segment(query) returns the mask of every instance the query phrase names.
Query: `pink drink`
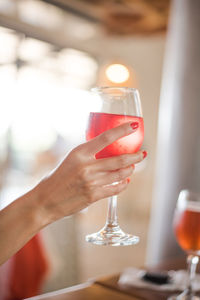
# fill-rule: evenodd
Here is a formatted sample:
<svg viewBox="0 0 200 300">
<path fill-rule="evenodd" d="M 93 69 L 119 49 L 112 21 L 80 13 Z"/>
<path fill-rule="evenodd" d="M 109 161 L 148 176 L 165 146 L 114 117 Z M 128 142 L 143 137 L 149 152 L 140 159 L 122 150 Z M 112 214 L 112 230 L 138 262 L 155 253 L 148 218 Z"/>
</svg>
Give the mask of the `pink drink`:
<svg viewBox="0 0 200 300">
<path fill-rule="evenodd" d="M 139 126 L 137 130 L 133 133 L 127 136 L 121 138 L 116 141 L 102 150 L 96 154 L 96 158 L 104 158 L 129 153 L 133 153 L 137 152 L 140 148 L 143 142 L 144 136 L 144 127 L 143 118 L 134 116 L 122 115 L 117 114 L 101 113 L 91 112 L 90 114 L 88 128 L 87 127 L 86 139 L 89 140 L 97 136 L 107 130 L 118 126 L 124 123 L 129 122 L 138 122 Z"/>
</svg>

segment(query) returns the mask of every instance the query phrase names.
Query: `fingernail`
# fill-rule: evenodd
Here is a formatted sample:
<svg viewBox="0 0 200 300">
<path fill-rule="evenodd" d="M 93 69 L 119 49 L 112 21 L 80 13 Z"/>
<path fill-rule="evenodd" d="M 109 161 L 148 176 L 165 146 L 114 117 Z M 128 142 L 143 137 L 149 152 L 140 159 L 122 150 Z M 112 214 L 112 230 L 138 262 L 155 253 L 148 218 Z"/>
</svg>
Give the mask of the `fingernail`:
<svg viewBox="0 0 200 300">
<path fill-rule="evenodd" d="M 127 178 L 127 183 L 130 183 L 131 179 L 129 178 Z"/>
<path fill-rule="evenodd" d="M 143 153 L 143 160 L 147 155 L 147 151 L 146 151 L 141 152 Z"/>
<path fill-rule="evenodd" d="M 129 125 L 131 126 L 133 130 L 135 130 L 139 127 L 139 123 L 137 122 L 133 122 Z"/>
<path fill-rule="evenodd" d="M 133 164 L 131 165 L 133 169 L 135 169 L 135 165 Z"/>
</svg>

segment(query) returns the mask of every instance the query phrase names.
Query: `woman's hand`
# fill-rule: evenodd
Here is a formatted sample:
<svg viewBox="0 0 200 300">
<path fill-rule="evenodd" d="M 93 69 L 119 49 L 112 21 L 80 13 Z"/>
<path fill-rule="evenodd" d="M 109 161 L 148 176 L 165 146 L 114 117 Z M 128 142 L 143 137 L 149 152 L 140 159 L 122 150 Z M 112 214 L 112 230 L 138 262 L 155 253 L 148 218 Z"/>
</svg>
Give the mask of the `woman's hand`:
<svg viewBox="0 0 200 300">
<path fill-rule="evenodd" d="M 68 156 L 64 160 L 57 168 L 57 169 L 42 181 L 40 183 L 36 188 L 38 190 L 39 200 L 40 212 L 44 214 L 47 219 L 47 223 L 50 223 L 65 216 L 70 215 L 86 207 L 97 200 L 118 194 L 126 188 L 129 181 L 128 179 L 131 175 L 134 169 L 134 164 L 140 162 L 145 156 L 144 152 L 140 151 L 134 154 L 126 154 L 109 158 L 97 159 L 95 158 L 95 154 L 118 139 L 132 133 L 137 129 L 133 129 L 130 122 L 109 130 L 108 130 L 90 141 L 80 145 L 70 152 Z M 116 185 L 110 185 L 115 182 L 119 182 Z"/>
<path fill-rule="evenodd" d="M 20 249 L 33 236 L 46 225 L 65 216 L 72 214 L 82 209 L 92 203 L 100 199 L 117 194 L 126 188 L 128 182 L 127 178 L 132 174 L 135 163 L 139 162 L 146 156 L 146 152 L 140 151 L 134 154 L 128 154 L 110 158 L 96 159 L 95 154 L 116 140 L 131 133 L 135 130 L 129 122 L 118 127 L 107 131 L 90 141 L 79 146 L 72 151 L 57 168 L 56 170 L 43 180 L 33 189 L 0 211 L 0 265 Z M 119 184 L 110 185 L 115 182 Z"/>
</svg>

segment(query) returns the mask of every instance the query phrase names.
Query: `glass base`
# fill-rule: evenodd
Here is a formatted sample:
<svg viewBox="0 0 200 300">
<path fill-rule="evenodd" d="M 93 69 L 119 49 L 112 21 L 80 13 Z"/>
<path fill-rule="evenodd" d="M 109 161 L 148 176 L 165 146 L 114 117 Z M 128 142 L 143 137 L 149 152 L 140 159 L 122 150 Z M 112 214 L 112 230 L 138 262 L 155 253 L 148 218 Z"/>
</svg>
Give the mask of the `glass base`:
<svg viewBox="0 0 200 300">
<path fill-rule="evenodd" d="M 134 235 L 124 233 L 120 228 L 118 225 L 106 225 L 105 227 L 98 232 L 86 236 L 86 241 L 97 245 L 101 245 L 120 246 L 134 245 L 137 244 L 139 241 L 139 237 Z"/>
</svg>

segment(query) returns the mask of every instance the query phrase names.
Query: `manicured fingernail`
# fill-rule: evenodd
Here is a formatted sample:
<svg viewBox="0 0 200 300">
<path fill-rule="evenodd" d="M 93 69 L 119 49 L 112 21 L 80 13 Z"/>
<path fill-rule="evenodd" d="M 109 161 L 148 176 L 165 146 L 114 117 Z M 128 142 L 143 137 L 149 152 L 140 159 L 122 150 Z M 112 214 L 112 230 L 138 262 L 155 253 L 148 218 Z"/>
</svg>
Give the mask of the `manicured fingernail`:
<svg viewBox="0 0 200 300">
<path fill-rule="evenodd" d="M 139 127 L 139 123 L 137 122 L 133 122 L 129 125 L 131 126 L 133 130 L 135 130 Z"/>
<path fill-rule="evenodd" d="M 146 151 L 141 152 L 143 153 L 143 160 L 147 155 L 147 151 Z"/>
<path fill-rule="evenodd" d="M 135 165 L 133 164 L 131 165 L 133 169 L 135 169 Z"/>
<path fill-rule="evenodd" d="M 128 176 L 127 181 L 127 183 L 130 183 L 131 180 Z"/>
</svg>

